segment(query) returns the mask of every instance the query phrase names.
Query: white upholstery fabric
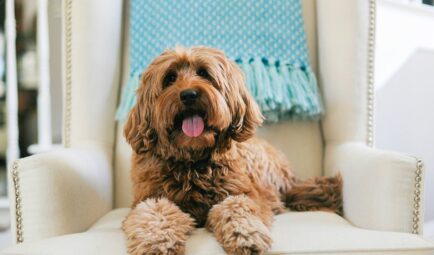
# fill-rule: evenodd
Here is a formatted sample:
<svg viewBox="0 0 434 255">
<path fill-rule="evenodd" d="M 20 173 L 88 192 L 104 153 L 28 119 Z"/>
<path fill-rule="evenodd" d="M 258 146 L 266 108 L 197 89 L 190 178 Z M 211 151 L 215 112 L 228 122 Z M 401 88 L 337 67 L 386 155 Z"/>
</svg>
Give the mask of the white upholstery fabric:
<svg viewBox="0 0 434 255">
<path fill-rule="evenodd" d="M 355 1 L 339 0 L 335 1 L 317 1 L 319 68 L 318 80 L 322 84 L 326 114 L 323 123 L 323 130 L 326 143 L 333 142 L 358 141 L 365 142 L 367 138 L 367 125 L 368 67 L 368 56 L 369 0 Z"/>
<path fill-rule="evenodd" d="M 319 122 L 310 122 L 287 122 L 265 125 L 258 130 L 258 136 L 265 139 L 285 154 L 290 162 L 290 164 L 297 177 L 304 179 L 314 176 L 322 175 L 323 157 L 323 144 L 321 130 Z"/>
<path fill-rule="evenodd" d="M 65 63 L 63 67 L 64 71 L 65 97 L 64 116 L 65 120 L 64 131 L 64 144 L 73 146 L 88 141 L 96 141 L 103 144 L 109 148 L 113 146 L 115 126 L 114 117 L 119 90 L 120 76 L 122 33 L 122 0 L 107 0 L 62 0 L 65 8 L 71 7 L 71 30 L 64 29 L 64 47 L 70 44 L 70 53 L 65 49 L 64 59 Z M 64 27 L 68 24 L 68 20 L 64 20 Z M 68 56 L 72 57 L 69 64 Z M 70 88 L 68 81 L 72 83 Z M 104 11 L 100 10 L 103 5 Z M 71 66 L 69 71 L 67 65 Z"/>
<path fill-rule="evenodd" d="M 115 208 L 123 207 L 127 207 L 131 206 L 132 200 L 132 183 L 130 178 L 131 162 L 132 148 L 127 144 L 123 134 L 123 125 L 118 124 L 117 134 L 116 141 L 115 166 Z"/>
<path fill-rule="evenodd" d="M 411 234 L 375 231 L 356 228 L 340 217 L 332 213 L 320 212 L 299 213 L 289 212 L 277 216 L 272 228 L 273 246 L 267 254 L 390 254 L 431 254 L 434 245 Z M 100 254 L 126 254 L 123 234 L 120 228 L 121 222 L 130 209 L 118 209 L 111 212 L 102 218 L 88 231 L 84 233 L 61 236 L 33 243 L 19 245 L 6 250 L 5 254 L 44 254 L 48 255 L 77 254 L 83 255 Z M 220 255 L 225 254 L 211 233 L 203 229 L 196 229 L 187 242 L 186 255 Z"/>
<path fill-rule="evenodd" d="M 22 220 L 23 241 L 33 241 L 64 234 L 85 231 L 97 220 L 112 208 L 112 180 L 111 153 L 97 146 L 87 145 L 85 147 L 59 150 L 51 153 L 41 154 L 19 160 L 17 164 L 19 199 L 20 212 Z M 16 201 L 15 196 L 11 196 L 10 202 L 12 210 L 11 215 L 11 222 L 16 223 Z M 10 177 L 10 194 L 15 194 L 14 185 Z M 13 223 L 12 233 L 15 234 L 16 227 Z"/>
<path fill-rule="evenodd" d="M 339 145 L 329 145 L 326 150 L 325 167 L 329 173 L 335 170 L 339 170 L 342 174 L 344 182 L 344 188 L 343 192 L 344 198 L 344 209 L 345 217 L 351 222 L 359 227 L 382 230 L 406 232 L 411 232 L 413 227 L 413 218 L 416 169 L 416 158 L 398 153 L 383 151 L 370 148 L 362 143 L 347 143 Z M 422 231 L 423 214 L 424 208 L 420 208 L 421 215 L 419 216 L 420 222 L 418 230 Z"/>
</svg>

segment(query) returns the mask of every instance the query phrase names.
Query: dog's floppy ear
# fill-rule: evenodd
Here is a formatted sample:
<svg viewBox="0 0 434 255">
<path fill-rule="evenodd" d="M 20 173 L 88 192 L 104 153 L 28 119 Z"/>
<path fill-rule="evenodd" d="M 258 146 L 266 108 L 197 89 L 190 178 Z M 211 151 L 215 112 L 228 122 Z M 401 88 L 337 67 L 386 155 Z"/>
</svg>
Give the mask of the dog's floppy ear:
<svg viewBox="0 0 434 255">
<path fill-rule="evenodd" d="M 233 90 L 233 95 L 231 96 L 235 99 L 232 104 L 233 118 L 231 127 L 232 129 L 232 137 L 235 141 L 242 142 L 252 137 L 256 131 L 256 127 L 262 124 L 264 118 L 260 111 L 259 107 L 247 89 L 242 72 L 238 66 L 233 61 L 229 61 L 228 83 Z"/>
<path fill-rule="evenodd" d="M 240 142 L 246 141 L 254 135 L 256 131 L 256 127 L 262 124 L 264 118 L 260 111 L 258 106 L 252 97 L 248 92 L 245 87 L 240 93 L 245 106 L 244 112 L 241 111 L 239 116 L 235 117 L 233 124 L 233 129 L 232 138 L 237 141 Z"/>
<path fill-rule="evenodd" d="M 125 124 L 124 129 L 124 135 L 127 141 L 131 146 L 134 151 L 138 154 L 148 151 L 154 143 L 156 139 L 155 131 L 152 129 L 151 124 L 152 119 L 151 117 L 150 98 L 147 94 L 145 86 L 149 86 L 150 74 L 146 71 L 142 76 L 140 85 L 136 93 L 137 95 L 137 101 L 135 105 L 132 109 Z"/>
</svg>

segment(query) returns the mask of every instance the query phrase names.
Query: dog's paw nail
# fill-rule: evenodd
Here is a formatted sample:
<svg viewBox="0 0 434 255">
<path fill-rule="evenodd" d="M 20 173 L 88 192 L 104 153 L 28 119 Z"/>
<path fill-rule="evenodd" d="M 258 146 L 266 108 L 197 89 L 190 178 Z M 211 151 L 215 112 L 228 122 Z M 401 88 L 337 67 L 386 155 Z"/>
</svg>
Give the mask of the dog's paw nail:
<svg viewBox="0 0 434 255">
<path fill-rule="evenodd" d="M 265 250 L 261 250 L 261 249 L 255 246 L 250 246 L 252 247 L 240 247 L 235 250 L 234 255 L 261 255 L 265 253 Z"/>
<path fill-rule="evenodd" d="M 272 240 L 270 236 L 266 233 L 256 232 L 248 236 L 238 235 L 234 235 L 233 242 L 229 244 L 226 244 L 226 247 L 224 247 L 228 252 L 229 254 L 240 255 L 261 255 L 265 253 L 271 246 Z"/>
</svg>

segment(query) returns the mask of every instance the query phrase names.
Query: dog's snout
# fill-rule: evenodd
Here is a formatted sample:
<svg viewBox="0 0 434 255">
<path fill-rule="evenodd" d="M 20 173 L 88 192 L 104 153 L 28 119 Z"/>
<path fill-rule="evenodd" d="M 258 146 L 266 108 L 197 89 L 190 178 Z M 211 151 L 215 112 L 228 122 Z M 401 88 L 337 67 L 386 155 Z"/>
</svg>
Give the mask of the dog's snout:
<svg viewBox="0 0 434 255">
<path fill-rule="evenodd" d="M 199 96 L 199 91 L 192 89 L 185 89 L 187 90 L 183 90 L 180 94 L 180 96 L 182 103 L 188 106 L 193 104 Z"/>
</svg>

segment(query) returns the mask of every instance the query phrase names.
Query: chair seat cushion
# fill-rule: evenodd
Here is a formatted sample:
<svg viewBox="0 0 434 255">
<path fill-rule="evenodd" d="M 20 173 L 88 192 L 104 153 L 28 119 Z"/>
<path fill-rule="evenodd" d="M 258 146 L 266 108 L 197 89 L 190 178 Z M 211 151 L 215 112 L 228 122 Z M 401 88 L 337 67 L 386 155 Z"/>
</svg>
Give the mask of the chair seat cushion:
<svg viewBox="0 0 434 255">
<path fill-rule="evenodd" d="M 276 216 L 272 229 L 273 245 L 268 254 L 390 254 L 433 254 L 434 245 L 416 235 L 406 233 L 375 231 L 357 228 L 352 225 L 342 218 L 334 214 L 325 212 L 289 212 Z M 7 254 L 80 254 L 84 255 L 91 254 L 126 254 L 125 241 L 124 236 L 120 228 L 122 221 L 130 209 L 123 208 L 114 210 L 103 217 L 86 232 L 61 236 L 31 243 L 24 243 L 10 248 L 4 251 Z M 196 229 L 187 243 L 186 254 L 210 254 L 225 254 L 211 233 L 204 229 Z"/>
</svg>

